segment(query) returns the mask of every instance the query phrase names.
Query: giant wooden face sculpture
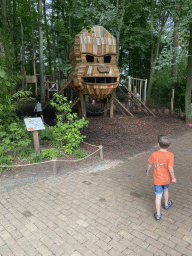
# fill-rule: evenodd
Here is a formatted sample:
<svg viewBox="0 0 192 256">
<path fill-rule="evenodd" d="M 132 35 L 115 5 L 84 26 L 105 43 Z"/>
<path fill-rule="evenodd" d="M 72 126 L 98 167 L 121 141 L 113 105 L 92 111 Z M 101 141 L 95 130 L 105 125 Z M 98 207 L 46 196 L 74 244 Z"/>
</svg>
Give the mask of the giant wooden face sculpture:
<svg viewBox="0 0 192 256">
<path fill-rule="evenodd" d="M 74 39 L 71 44 L 70 53 L 70 59 L 72 63 L 72 69 L 69 78 L 71 81 L 71 86 L 77 91 L 79 91 L 84 94 L 87 94 L 94 98 L 108 98 L 115 90 L 119 83 L 119 72 L 116 64 L 117 54 L 116 40 L 104 27 L 100 26 L 95 26 L 89 31 L 85 29 L 78 34 Z"/>
</svg>

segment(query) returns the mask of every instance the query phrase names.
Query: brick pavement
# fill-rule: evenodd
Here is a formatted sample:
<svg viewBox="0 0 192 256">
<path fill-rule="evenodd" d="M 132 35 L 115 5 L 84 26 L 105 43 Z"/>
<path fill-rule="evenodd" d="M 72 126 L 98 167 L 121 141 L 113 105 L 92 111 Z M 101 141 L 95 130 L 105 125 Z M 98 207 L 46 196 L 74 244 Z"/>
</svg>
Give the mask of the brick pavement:
<svg viewBox="0 0 192 256">
<path fill-rule="evenodd" d="M 0 195 L 0 256 L 22 256 L 26 255 L 33 256 L 50 256 L 54 255 L 63 256 L 100 256 L 149 255 L 166 255 L 171 256 L 192 255 L 192 194 L 191 167 L 192 161 L 191 152 L 191 132 L 176 138 L 169 149 L 175 154 L 175 171 L 178 183 L 170 186 L 170 197 L 173 201 L 173 206 L 168 211 L 162 210 L 163 215 L 160 222 L 155 221 L 153 215 L 155 210 L 154 203 L 154 193 L 151 173 L 150 177 L 145 176 L 148 157 L 156 148 L 128 159 L 124 163 L 106 170 L 93 172 L 87 166 L 87 172 L 71 172 L 17 188 Z"/>
</svg>

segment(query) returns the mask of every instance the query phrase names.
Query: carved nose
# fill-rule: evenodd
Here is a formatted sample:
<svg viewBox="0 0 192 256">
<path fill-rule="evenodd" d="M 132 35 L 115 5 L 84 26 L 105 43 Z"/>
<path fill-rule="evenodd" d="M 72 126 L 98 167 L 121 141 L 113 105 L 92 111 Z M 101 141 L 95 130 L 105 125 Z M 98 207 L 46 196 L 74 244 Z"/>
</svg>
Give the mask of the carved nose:
<svg viewBox="0 0 192 256">
<path fill-rule="evenodd" d="M 97 68 L 100 73 L 109 73 L 110 69 L 110 67 L 106 65 L 102 66 L 98 66 Z"/>
</svg>

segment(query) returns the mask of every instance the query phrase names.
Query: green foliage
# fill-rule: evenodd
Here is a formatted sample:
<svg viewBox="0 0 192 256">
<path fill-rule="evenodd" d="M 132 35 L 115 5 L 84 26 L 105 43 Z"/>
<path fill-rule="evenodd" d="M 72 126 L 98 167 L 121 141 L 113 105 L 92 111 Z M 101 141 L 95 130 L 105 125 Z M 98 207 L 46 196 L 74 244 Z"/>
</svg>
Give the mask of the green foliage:
<svg viewBox="0 0 192 256">
<path fill-rule="evenodd" d="M 56 108 L 56 110 L 60 112 L 62 114 L 57 114 L 57 124 L 53 127 L 50 128 L 54 136 L 54 138 L 52 141 L 55 146 L 60 147 L 64 149 L 66 154 L 70 154 L 71 155 L 73 153 L 74 149 L 78 148 L 80 143 L 84 140 L 85 136 L 81 135 L 80 129 L 87 125 L 88 121 L 83 118 L 81 119 L 77 119 L 77 114 L 72 112 L 70 105 L 71 102 L 69 103 L 66 102 L 66 97 L 62 97 L 61 95 L 55 94 L 54 95 L 56 98 L 56 102 L 52 101 L 51 100 L 51 105 Z"/>
<path fill-rule="evenodd" d="M 82 150 L 78 148 L 79 149 L 75 149 L 73 153 L 75 155 L 76 159 L 80 159 L 85 157 L 87 154 Z"/>
<path fill-rule="evenodd" d="M 44 130 L 40 130 L 39 132 L 39 136 L 42 142 L 43 141 L 52 141 L 54 138 L 54 136 L 50 128 L 50 127 L 45 124 L 44 123 L 45 128 Z"/>
<path fill-rule="evenodd" d="M 43 159 L 46 158 L 51 159 L 55 156 L 58 156 L 59 154 L 59 149 L 53 148 L 50 148 L 46 149 L 42 149 L 41 151 L 41 155 Z"/>
<path fill-rule="evenodd" d="M 151 103 L 162 106 L 170 107 L 171 100 L 172 94 L 172 89 L 174 89 L 174 108 L 178 111 L 184 111 L 185 109 L 185 92 L 186 88 L 187 72 L 187 67 L 186 63 L 183 61 L 179 63 L 178 64 L 178 72 L 176 81 L 173 80 L 172 73 L 172 67 L 170 66 L 166 66 L 161 69 L 157 70 L 153 80 L 152 97 L 152 101 Z"/>
<path fill-rule="evenodd" d="M 36 155 L 36 153 L 32 153 L 30 156 L 30 163 L 37 163 L 42 162 L 42 157 L 40 153 L 40 155 Z"/>
</svg>

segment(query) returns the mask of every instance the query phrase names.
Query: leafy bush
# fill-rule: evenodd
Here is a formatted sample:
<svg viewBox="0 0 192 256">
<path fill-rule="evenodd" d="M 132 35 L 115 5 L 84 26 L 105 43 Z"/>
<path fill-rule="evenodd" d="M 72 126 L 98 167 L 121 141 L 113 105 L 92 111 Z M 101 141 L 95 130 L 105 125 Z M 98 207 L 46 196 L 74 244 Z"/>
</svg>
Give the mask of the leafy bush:
<svg viewBox="0 0 192 256">
<path fill-rule="evenodd" d="M 75 152 L 73 152 L 76 158 L 76 159 L 80 159 L 85 157 L 87 155 L 83 150 L 77 149 L 75 150 L 73 151 Z"/>
<path fill-rule="evenodd" d="M 70 103 L 67 103 L 67 98 L 62 96 L 63 95 L 53 94 L 56 98 L 56 102 L 55 103 L 52 99 L 51 104 L 51 105 L 56 108 L 56 110 L 60 112 L 62 114 L 57 114 L 57 124 L 54 126 L 49 128 L 54 136 L 54 138 L 52 141 L 54 145 L 65 150 L 65 153 L 71 155 L 75 149 L 77 149 L 86 136 L 81 135 L 80 129 L 87 125 L 88 121 L 83 118 L 81 119 L 77 119 L 77 115 L 76 113 L 72 113 L 72 111 L 70 107 Z"/>
<path fill-rule="evenodd" d="M 59 150 L 54 148 L 51 148 L 47 149 L 43 149 L 41 150 L 41 154 L 42 158 L 46 158 L 51 159 L 55 156 L 58 156 L 59 154 Z"/>
</svg>

